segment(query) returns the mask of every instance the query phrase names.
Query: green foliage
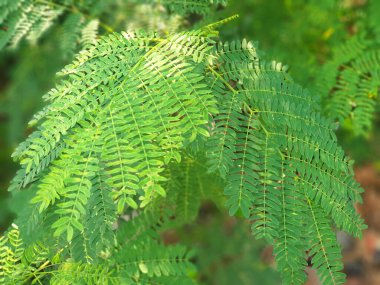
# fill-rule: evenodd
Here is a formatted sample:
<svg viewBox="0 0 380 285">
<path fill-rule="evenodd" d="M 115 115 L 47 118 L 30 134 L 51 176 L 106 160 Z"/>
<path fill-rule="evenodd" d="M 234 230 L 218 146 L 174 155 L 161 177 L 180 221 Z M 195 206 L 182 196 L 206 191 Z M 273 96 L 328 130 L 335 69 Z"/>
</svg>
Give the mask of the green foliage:
<svg viewBox="0 0 380 285">
<path fill-rule="evenodd" d="M 341 0 L 333 1 L 313 1 L 297 0 L 293 1 L 277 0 L 271 1 L 253 0 L 244 2 L 240 1 L 234 2 L 227 8 L 225 13 L 238 12 L 245 15 L 236 27 L 222 32 L 227 38 L 235 38 L 237 33 L 244 36 L 254 34 L 262 47 L 270 57 L 289 63 L 290 74 L 298 81 L 308 86 L 312 91 L 315 97 L 321 97 L 321 106 L 324 114 L 328 119 L 335 122 L 345 130 L 347 134 L 364 135 L 368 138 L 372 134 L 373 118 L 377 116 L 378 78 L 379 25 L 380 7 L 378 1 L 374 0 L 362 1 Z"/>
<path fill-rule="evenodd" d="M 0 246 L 1 250 L 0 255 L 1 259 L 0 266 L 0 282 L 3 284 L 19 284 L 26 281 L 38 271 L 38 266 L 44 266 L 43 262 L 47 256 L 47 250 L 41 243 L 37 243 L 31 246 L 25 247 L 21 238 L 20 237 L 17 225 L 13 224 L 11 229 L 7 232 L 6 236 L 2 236 L 0 239 Z"/>
<path fill-rule="evenodd" d="M 155 223 L 154 219 L 148 216 L 140 215 L 127 224 L 124 220 L 119 222 L 119 232 L 124 235 L 118 235 L 113 246 L 99 258 L 97 262 L 87 263 L 70 259 L 62 260 L 64 249 L 47 261 L 48 250 L 43 244 L 39 243 L 26 247 L 19 235 L 19 231 L 16 225 L 0 240 L 1 251 L 0 280 L 3 284 L 23 284 L 28 281 L 53 284 L 144 284 L 148 283 L 161 284 L 194 284 L 188 276 L 195 269 L 189 260 L 193 254 L 181 246 L 164 246 L 158 241 L 157 236 L 151 235 L 149 230 Z"/>
<path fill-rule="evenodd" d="M 176 224 L 188 224 L 195 221 L 198 215 L 202 201 L 208 200 L 212 201 L 223 210 L 225 201 L 222 190 L 223 184 L 217 176 L 207 173 L 206 160 L 203 154 L 197 153 L 183 153 L 180 163 L 171 163 L 164 174 L 166 181 L 163 186 L 168 193 L 165 198 L 162 197 L 156 201 L 154 207 L 155 209 L 166 208 L 170 205 L 172 210 L 175 214 L 175 218 Z"/>
<path fill-rule="evenodd" d="M 356 25 L 358 32 L 351 36 L 343 43 L 332 48 L 332 58 L 324 64 L 321 74 L 317 79 L 316 85 L 316 89 L 321 95 L 324 101 L 324 109 L 326 116 L 338 122 L 355 135 L 367 135 L 371 133 L 373 124 L 373 119 L 377 110 L 377 104 L 380 87 L 380 77 L 379 68 L 380 64 L 379 49 L 378 16 L 379 16 L 378 1 L 368 1 L 367 5 L 363 8 L 363 15 Z"/>
<path fill-rule="evenodd" d="M 190 247 L 195 247 L 197 253 L 197 257 L 195 261 L 198 269 L 200 284 L 219 285 L 237 284 L 248 285 L 255 285 L 259 284 L 264 285 L 281 284 L 281 280 L 279 275 L 271 264 L 271 252 L 269 247 L 265 247 L 265 242 L 261 240 L 252 241 L 250 237 L 250 222 L 232 217 L 227 217 L 224 215 L 218 215 L 218 210 L 213 207 L 209 204 L 205 204 L 203 212 L 199 216 L 196 224 L 190 225 L 180 229 L 178 233 L 180 241 Z"/>
<path fill-rule="evenodd" d="M 229 213 L 251 219 L 253 234 L 273 245 L 278 268 L 285 284 L 303 284 L 309 254 L 324 284 L 341 284 L 345 281 L 333 226 L 359 237 L 364 224 L 354 209 L 354 203 L 360 200 L 360 188 L 353 178 L 351 163 L 338 146 L 330 123 L 318 113 L 319 103 L 309 92 L 293 82 L 283 65 L 274 61 L 266 62 L 261 59 L 254 44 L 248 41 L 218 42 L 216 27 L 228 20 L 224 20 L 200 29 L 161 36 L 153 33 L 138 32 L 112 33 L 77 55 L 74 60 L 58 74 L 63 78 L 44 98 L 49 104 L 33 118 L 29 125 L 37 128 L 16 150 L 12 156 L 22 164 L 9 189 L 14 192 L 29 191 L 32 198 L 16 222 L 20 228 L 22 244 L 19 256 L 28 248 L 43 244 L 47 253 L 42 268 L 30 266 L 35 275 L 26 274 L 36 282 L 40 279 L 53 284 L 92 284 L 99 280 L 106 284 L 122 283 L 187 284 L 194 271 L 189 263 L 190 255 L 180 246 L 164 247 L 152 232 L 167 221 L 168 210 L 174 225 L 192 222 L 196 218 L 202 199 L 211 199 L 220 205 L 220 192 L 224 187 Z M 4 272 L 14 272 L 13 265 L 7 263 L 1 267 Z M 7 240 L 0 250 L 6 250 Z"/>
<path fill-rule="evenodd" d="M 52 46 L 60 45 L 64 59 L 70 59 L 80 46 L 83 50 L 59 74 L 59 84 L 44 96 L 47 105 L 29 122 L 34 131 L 16 150 L 13 156 L 21 165 L 9 188 L 16 200 L 22 196 L 25 201 L 13 227 L 0 239 L 0 283 L 77 284 L 192 284 L 203 279 L 192 266 L 193 254 L 180 245 L 166 246 L 161 243 L 160 232 L 195 222 L 204 200 L 212 200 L 220 210 L 249 220 L 254 235 L 272 245 L 277 267 L 284 284 L 305 284 L 307 259 L 317 271 L 322 284 L 343 284 L 345 280 L 339 247 L 333 230 L 341 229 L 358 238 L 365 226 L 354 208 L 362 190 L 353 178 L 352 163 L 337 144 L 335 120 L 359 134 L 366 134 L 371 127 L 379 88 L 378 19 L 377 1 L 370 1 L 362 7 L 338 1 L 266 1 L 236 2 L 231 5 L 254 12 L 261 25 L 254 25 L 245 18 L 239 25 L 245 35 L 251 33 L 251 25 L 271 57 L 283 59 L 290 63 L 290 74 L 312 88 L 312 93 L 295 83 L 284 65 L 276 61 L 266 61 L 253 42 L 236 40 L 221 42 L 215 29 L 230 18 L 192 31 L 180 31 L 193 22 L 196 14 L 206 20 L 212 13 L 212 8 L 225 6 L 224 0 L 171 1 L 79 1 L 0 0 L 0 46 L 16 47 L 23 38 L 35 43 L 50 26 L 63 35 Z M 52 54 L 43 44 L 14 73 L 15 78 L 26 79 L 25 87 L 37 85 L 29 75 L 34 56 Z M 232 284 L 238 280 L 243 284 L 255 276 L 235 273 L 253 260 L 245 256 L 221 274 Z M 246 238 L 235 235 L 207 242 L 212 245 L 220 243 L 237 245 L 230 254 L 248 247 Z M 98 37 L 99 27 L 108 33 L 114 29 L 103 23 L 104 18 L 118 29 L 123 25 L 127 31 Z M 204 249 L 195 261 L 202 271 L 207 265 L 201 261 L 214 256 Z M 17 94 L 26 92 L 10 88 L 8 106 L 18 106 Z M 13 137 L 12 142 L 19 140 L 21 127 L 20 121 Z M 209 271 L 205 279 L 223 283 Z M 356 32 L 360 27 L 366 30 L 366 37 Z M 209 236 L 223 235 L 213 228 Z M 128 20 L 120 20 L 118 14 L 126 14 Z M 157 32 L 142 32 L 140 26 Z M 232 28 L 226 35 L 237 34 Z M 357 21 L 368 14 L 368 20 Z M 49 76 L 41 75 L 49 84 Z"/>
<path fill-rule="evenodd" d="M 109 11 L 111 6 L 120 8 L 127 5 L 126 1 L 102 1 L 86 0 L 82 1 L 66 0 L 2 0 L 0 3 L 0 49 L 7 46 L 14 48 L 18 45 L 21 40 L 25 38 L 32 43 L 36 43 L 39 38 L 54 24 L 59 21 L 59 17 L 64 17 L 62 27 L 61 25 L 63 35 L 61 42 L 63 54 L 67 56 L 71 56 L 79 44 L 85 48 L 89 44 L 93 43 L 97 38 L 98 25 L 100 24 L 106 31 L 111 32 L 113 28 L 99 21 L 99 17 Z M 150 6 L 157 5 L 170 11 L 180 15 L 186 15 L 192 13 L 204 15 L 210 13 L 212 7 L 220 5 L 226 5 L 227 0 L 215 0 L 179 1 L 167 0 L 163 1 L 153 0 L 141 0 L 139 1 L 128 1 L 137 4 L 150 4 Z"/>
<path fill-rule="evenodd" d="M 86 33 L 85 28 L 91 23 L 91 19 L 97 15 L 110 4 L 109 0 L 107 5 L 95 2 L 91 0 L 81 1 L 77 3 L 71 0 L 53 1 L 27 0 L 20 0 L 12 1 L 5 0 L 1 2 L 2 11 L 2 15 L 1 19 L 2 29 L 0 36 L 0 47 L 8 46 L 15 48 L 24 37 L 30 42 L 35 43 L 47 29 L 48 29 L 57 21 L 59 16 L 66 14 L 68 15 L 64 22 L 63 29 L 65 34 L 70 34 L 70 38 L 64 38 L 62 42 L 74 46 L 79 42 L 75 39 L 80 36 L 80 31 L 84 31 L 83 38 L 88 38 L 91 33 Z"/>
<path fill-rule="evenodd" d="M 380 54 L 377 46 L 371 41 L 359 36 L 355 36 L 342 45 L 337 47 L 334 51 L 332 60 L 325 64 L 321 73 L 321 78 L 317 81 L 319 86 L 318 91 L 324 97 L 325 105 L 325 111 L 328 117 L 335 119 L 341 124 L 346 123 L 351 130 L 356 134 L 366 134 L 370 131 L 376 106 L 380 85 Z"/>
<path fill-rule="evenodd" d="M 223 29 L 220 33 L 229 39 L 235 39 L 239 36 L 249 37 L 253 35 L 268 58 L 272 58 L 289 64 L 289 71 L 293 78 L 298 82 L 310 87 L 314 77 L 319 71 L 320 64 L 324 61 L 329 54 L 329 48 L 342 41 L 345 37 L 347 25 L 356 14 L 351 8 L 342 2 L 350 2 L 344 1 L 296 0 L 289 1 L 285 0 L 251 0 L 249 1 L 232 1 L 225 10 L 225 14 L 236 13 L 242 15 L 237 24 L 230 28 Z"/>
<path fill-rule="evenodd" d="M 159 1 L 171 11 L 174 11 L 175 13 L 184 14 L 192 13 L 204 15 L 210 13 L 213 5 L 218 6 L 218 5 L 223 6 L 227 5 L 227 0 L 205 0 L 185 1 L 167 0 Z M 151 1 L 153 0 L 148 0 Z M 154 0 L 152 1 L 155 2 Z"/>
</svg>

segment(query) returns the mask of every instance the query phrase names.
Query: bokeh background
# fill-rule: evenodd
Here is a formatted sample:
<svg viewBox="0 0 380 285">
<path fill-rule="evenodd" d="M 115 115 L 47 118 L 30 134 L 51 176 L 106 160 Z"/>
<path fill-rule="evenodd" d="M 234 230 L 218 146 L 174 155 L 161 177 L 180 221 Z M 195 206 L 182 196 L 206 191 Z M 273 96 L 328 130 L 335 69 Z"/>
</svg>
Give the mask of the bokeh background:
<svg viewBox="0 0 380 285">
<path fill-rule="evenodd" d="M 163 33 L 199 26 L 236 14 L 241 15 L 238 19 L 221 27 L 221 40 L 246 38 L 257 42 L 263 58 L 276 60 L 286 64 L 292 77 L 299 83 L 312 90 L 324 63 L 330 59 L 333 49 L 352 35 L 360 32 L 370 26 L 380 26 L 380 1 L 352 0 L 231 0 L 227 7 L 220 6 L 205 17 L 193 14 L 181 16 L 167 10 L 157 1 L 145 1 L 156 4 L 140 4 L 144 1 L 112 0 L 109 5 L 99 16 L 101 23 L 99 35 L 107 33 L 111 29 L 117 31 L 143 28 L 156 30 Z M 78 50 L 76 43 L 81 40 L 67 34 L 64 19 L 59 19 L 58 23 L 52 27 L 35 43 L 21 42 L 17 48 L 2 50 L 0 56 L 0 232 L 4 231 L 11 223 L 21 204 L 14 203 L 6 188 L 18 168 L 11 158 L 12 151 L 32 130 L 27 128 L 27 121 L 44 105 L 42 97 L 56 82 L 56 72 L 69 62 Z M 179 230 L 168 231 L 163 236 L 166 243 L 181 242 L 198 249 L 197 263 L 201 281 L 205 284 L 280 284 L 279 277 L 275 271 L 270 248 L 260 241 L 255 241 L 249 232 L 249 224 L 222 214 L 212 203 L 205 203 L 202 207 L 197 223 Z M 364 203 L 357 207 L 368 225 L 362 240 L 355 240 L 341 232 L 337 233 L 342 246 L 346 273 L 348 277 L 348 284 L 380 284 L 380 121 L 376 111 L 372 130 L 361 136 L 354 136 L 348 126 L 337 129 L 339 142 L 349 156 L 355 160 L 355 175 L 365 190 L 363 197 Z M 309 284 L 319 284 L 311 270 Z"/>
</svg>

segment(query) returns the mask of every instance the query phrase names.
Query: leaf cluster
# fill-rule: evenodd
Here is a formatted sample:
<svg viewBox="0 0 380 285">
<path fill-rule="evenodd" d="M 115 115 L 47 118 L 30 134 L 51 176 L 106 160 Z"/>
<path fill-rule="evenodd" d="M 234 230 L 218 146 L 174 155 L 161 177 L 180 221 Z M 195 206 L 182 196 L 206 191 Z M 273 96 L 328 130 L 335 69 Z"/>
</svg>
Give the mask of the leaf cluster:
<svg viewBox="0 0 380 285">
<path fill-rule="evenodd" d="M 43 97 L 49 104 L 29 122 L 37 128 L 12 154 L 21 166 L 10 187 L 10 191 L 32 191 L 31 203 L 17 221 L 25 248 L 38 244 L 46 245 L 49 258 L 45 261 L 52 264 L 55 256 L 64 264 L 56 266 L 51 283 L 72 279 L 87 284 L 94 283 L 94 276 L 108 282 L 123 271 L 127 284 L 143 282 L 141 278 L 162 278 L 167 285 L 167 278 L 190 277 L 187 267 L 189 258 L 185 250 L 178 248 L 171 250 L 164 248 L 158 243 L 138 237 L 135 245 L 120 253 L 114 249 L 140 230 L 127 231 L 118 241 L 120 216 L 137 217 L 128 222 L 126 226 L 133 226 L 133 222 L 151 212 L 156 219 L 161 220 L 166 207 L 172 211 L 170 215 L 180 223 L 188 223 L 196 217 L 201 199 L 212 197 L 218 204 L 217 191 L 223 188 L 230 214 L 242 216 L 252 221 L 253 234 L 273 245 L 278 268 L 285 284 L 302 284 L 305 280 L 306 260 L 310 257 L 324 284 L 342 284 L 344 280 L 339 248 L 334 232 L 334 226 L 360 237 L 364 224 L 354 209 L 354 203 L 360 200 L 361 189 L 353 177 L 351 162 L 337 145 L 336 138 L 330 123 L 318 113 L 318 102 L 305 89 L 293 82 L 283 65 L 274 61 L 266 62 L 260 59 L 255 45 L 248 41 L 218 42 L 216 27 L 224 21 L 196 30 L 172 34 L 165 37 L 143 32 L 111 34 L 77 55 L 73 62 L 61 70 L 62 81 Z M 163 256 L 172 267 L 141 260 Z M 13 272 L 8 264 L 2 267 L 4 272 Z M 186 265 L 177 265 L 183 259 Z M 42 269 L 43 274 L 52 274 Z"/>
</svg>

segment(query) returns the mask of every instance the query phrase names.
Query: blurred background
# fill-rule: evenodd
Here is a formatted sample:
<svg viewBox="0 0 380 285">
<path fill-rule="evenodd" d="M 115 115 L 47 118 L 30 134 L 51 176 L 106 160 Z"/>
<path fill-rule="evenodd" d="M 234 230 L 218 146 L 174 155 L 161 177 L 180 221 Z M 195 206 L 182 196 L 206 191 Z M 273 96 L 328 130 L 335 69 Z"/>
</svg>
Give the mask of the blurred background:
<svg viewBox="0 0 380 285">
<path fill-rule="evenodd" d="M 150 29 L 163 33 L 199 26 L 236 14 L 241 16 L 221 28 L 221 40 L 228 40 L 246 38 L 257 42 L 263 58 L 279 61 L 287 65 L 294 80 L 310 90 L 314 96 L 318 96 L 316 82 L 324 65 L 332 59 L 334 48 L 356 34 L 365 33 L 373 49 L 380 49 L 380 0 L 258 0 L 230 1 L 227 6 L 217 5 L 205 16 L 194 13 L 178 13 L 160 4 L 161 1 L 110 0 L 95 12 L 90 16 L 100 20 L 93 23 L 99 26 L 99 36 L 114 31 L 132 30 L 141 28 Z M 17 212 L 18 204 L 10 202 L 10 195 L 7 190 L 9 182 L 18 170 L 11 158 L 12 151 L 32 130 L 27 128 L 27 123 L 44 104 L 42 97 L 56 82 L 56 72 L 71 61 L 76 52 L 81 48 L 82 39 L 79 33 L 73 36 L 69 31 L 77 19 L 68 20 L 62 15 L 38 40 L 20 42 L 16 48 L 3 49 L 0 54 L 0 233 L 8 227 Z M 261 241 L 255 241 L 251 235 L 249 224 L 222 214 L 213 204 L 204 203 L 196 224 L 164 233 L 163 237 L 166 243 L 174 243 L 178 241 L 198 249 L 197 263 L 201 281 L 205 284 L 280 284 L 279 277 L 275 271 L 270 247 L 266 247 Z M 362 240 L 355 240 L 341 232 L 337 233 L 342 246 L 346 273 L 348 277 L 348 284 L 380 284 L 380 135 L 379 104 L 375 104 L 371 128 L 359 135 L 352 132 L 353 127 L 349 120 L 337 128 L 339 143 L 350 157 L 355 160 L 355 174 L 364 189 L 363 204 L 356 207 L 363 216 L 368 226 Z M 315 274 L 311 271 L 309 284 L 318 284 Z M 379 91 L 379 86 L 375 87 L 375 100 Z"/>
</svg>

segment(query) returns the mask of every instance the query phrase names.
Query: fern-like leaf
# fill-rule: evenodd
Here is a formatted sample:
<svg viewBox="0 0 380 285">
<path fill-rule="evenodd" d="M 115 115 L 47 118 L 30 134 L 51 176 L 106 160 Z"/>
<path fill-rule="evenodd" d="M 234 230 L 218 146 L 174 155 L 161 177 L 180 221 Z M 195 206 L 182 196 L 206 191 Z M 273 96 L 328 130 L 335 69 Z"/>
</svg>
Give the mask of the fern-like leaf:
<svg viewBox="0 0 380 285">
<path fill-rule="evenodd" d="M 130 221 L 122 238 L 112 230 L 116 226 L 117 216 L 124 214 L 130 219 L 145 209 L 160 218 L 166 206 L 173 216 L 186 223 L 195 218 L 202 197 L 209 197 L 215 179 L 224 189 L 230 214 L 240 214 L 252 220 L 252 229 L 255 236 L 264 238 L 274 246 L 274 253 L 285 284 L 303 284 L 308 251 L 315 260 L 315 267 L 323 281 L 341 285 L 345 277 L 339 272 L 342 263 L 337 257 L 336 239 L 331 224 L 356 236 L 362 235 L 363 221 L 355 211 L 354 204 L 360 200 L 361 189 L 353 177 L 352 163 L 337 145 L 337 140 L 330 123 L 319 112 L 318 103 L 309 92 L 292 81 L 280 63 L 261 61 L 254 45 L 247 41 L 216 44 L 216 23 L 196 31 L 178 33 L 162 37 L 141 32 L 119 34 L 115 33 L 101 39 L 89 49 L 78 54 L 75 60 L 60 73 L 65 78 L 44 97 L 49 103 L 32 121 L 38 128 L 14 152 L 14 158 L 20 161 L 21 168 L 9 189 L 31 188 L 35 209 L 29 209 L 32 238 L 30 242 L 46 241 L 51 255 L 58 254 L 63 261 L 58 266 L 58 273 L 51 279 L 61 283 L 70 273 L 73 280 L 90 284 L 94 282 L 91 276 L 97 276 L 105 282 L 122 277 L 124 282 L 151 283 L 170 282 L 171 277 L 188 279 L 188 272 L 193 270 L 189 262 L 191 256 L 181 247 L 164 247 L 150 232 L 158 223 L 142 219 L 142 228 Z M 47 230 L 42 239 L 37 229 Z M 92 228 L 100 223 L 102 227 Z"/>
<path fill-rule="evenodd" d="M 334 51 L 333 58 L 324 66 L 318 81 L 318 86 L 316 90 L 320 93 L 324 100 L 325 112 L 328 117 L 337 121 L 344 126 L 349 128 L 355 135 L 365 135 L 370 132 L 378 98 L 380 82 L 380 54 L 372 42 L 366 39 L 362 36 L 354 36 L 345 43 L 337 47 Z"/>
</svg>

